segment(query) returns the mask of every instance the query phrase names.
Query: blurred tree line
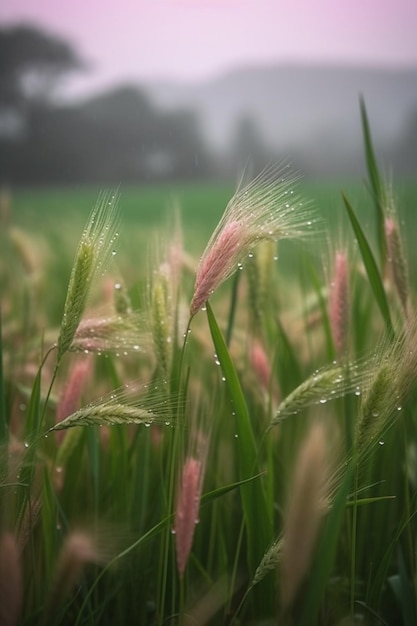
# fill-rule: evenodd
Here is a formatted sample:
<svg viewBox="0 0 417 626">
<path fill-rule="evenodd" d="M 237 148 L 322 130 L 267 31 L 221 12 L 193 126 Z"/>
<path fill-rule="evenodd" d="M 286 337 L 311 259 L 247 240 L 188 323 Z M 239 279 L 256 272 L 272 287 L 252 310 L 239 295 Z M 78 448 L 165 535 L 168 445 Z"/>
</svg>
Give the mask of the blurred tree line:
<svg viewBox="0 0 417 626">
<path fill-rule="evenodd" d="M 198 180 L 212 178 L 236 178 L 250 159 L 251 171 L 258 172 L 269 162 L 279 161 L 283 157 L 267 147 L 252 112 L 237 114 L 227 147 L 216 151 L 207 144 L 210 138 L 196 110 L 188 108 L 172 109 L 159 109 L 145 91 L 131 85 L 121 86 L 73 104 L 59 104 L 57 97 L 61 85 L 71 73 L 84 71 L 88 67 L 68 43 L 27 25 L 0 29 L 0 185 L 93 183 L 106 184 L 153 182 L 176 180 Z M 342 150 L 332 134 L 323 134 L 318 151 L 317 142 L 291 147 L 290 151 L 297 168 L 307 176 L 315 176 L 318 169 L 322 176 L 331 176 L 335 164 L 335 173 L 355 174 L 363 151 L 359 141 L 357 151 Z M 415 171 L 417 136 L 417 110 L 406 123 L 403 134 L 390 148 L 390 162 L 396 170 L 409 175 Z"/>
<path fill-rule="evenodd" d="M 68 44 L 28 26 L 0 30 L 0 182 L 12 184 L 92 182 L 115 182 L 201 178 L 213 175 L 215 160 L 204 143 L 196 113 L 186 110 L 163 112 L 156 109 L 144 93 L 135 87 L 125 86 L 73 105 L 57 105 L 54 97 L 61 83 L 70 72 L 84 70 L 85 64 Z"/>
</svg>

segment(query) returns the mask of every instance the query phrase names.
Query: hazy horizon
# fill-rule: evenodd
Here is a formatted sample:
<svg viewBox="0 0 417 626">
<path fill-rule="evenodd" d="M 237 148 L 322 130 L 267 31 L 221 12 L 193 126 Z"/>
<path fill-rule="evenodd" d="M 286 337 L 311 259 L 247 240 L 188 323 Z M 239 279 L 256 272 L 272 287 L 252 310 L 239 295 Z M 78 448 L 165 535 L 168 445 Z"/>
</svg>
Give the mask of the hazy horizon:
<svg viewBox="0 0 417 626">
<path fill-rule="evenodd" d="M 135 0 L 122 0 L 117 4 L 104 4 L 98 0 L 92 0 L 87 4 L 76 1 L 58 7 L 54 0 L 2 0 L 0 7 L 0 26 L 9 26 L 25 21 L 69 42 L 89 67 L 88 71 L 70 76 L 62 87 L 62 95 L 73 97 L 86 95 L 123 83 L 175 82 L 182 83 L 207 82 L 242 67 L 274 65 L 294 66 L 307 65 L 322 65 L 401 69 L 417 67 L 417 39 L 414 32 L 417 19 L 417 1 L 403 0 L 384 2 L 369 0 L 365 3 L 354 0 L 345 6 L 326 0 L 319 0 L 312 5 L 308 0 L 299 0 L 283 7 L 274 0 Z"/>
</svg>

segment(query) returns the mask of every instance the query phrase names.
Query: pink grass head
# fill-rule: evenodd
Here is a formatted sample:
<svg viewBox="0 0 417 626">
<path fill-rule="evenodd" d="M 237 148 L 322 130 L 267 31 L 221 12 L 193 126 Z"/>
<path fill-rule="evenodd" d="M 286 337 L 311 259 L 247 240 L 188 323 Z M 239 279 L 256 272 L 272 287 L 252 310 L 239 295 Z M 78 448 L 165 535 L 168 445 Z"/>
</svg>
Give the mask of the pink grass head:
<svg viewBox="0 0 417 626">
<path fill-rule="evenodd" d="M 88 358 L 84 358 L 76 361 L 69 375 L 68 379 L 59 399 L 57 408 L 56 419 L 58 423 L 76 411 L 80 407 L 82 394 L 84 386 L 91 375 L 92 365 L 92 361 Z M 56 435 L 59 442 L 61 441 L 66 431 L 57 431 Z"/>
<path fill-rule="evenodd" d="M 288 172 L 288 167 L 278 168 L 270 167 L 257 176 L 249 185 L 239 188 L 230 201 L 201 258 L 197 273 L 193 297 L 190 308 L 191 316 L 195 315 L 219 285 L 231 275 L 251 251 L 254 246 L 263 241 L 304 236 L 314 223 L 311 208 L 298 201 L 292 187 L 297 177 Z"/>
<path fill-rule="evenodd" d="M 389 216 L 385 220 L 384 226 L 385 232 L 385 237 L 388 255 L 388 261 L 391 279 L 396 290 L 405 314 L 407 316 L 409 312 L 409 297 L 408 274 L 408 270 L 404 254 L 400 231 L 396 220 Z"/>
<path fill-rule="evenodd" d="M 193 298 L 190 309 L 191 315 L 194 315 L 204 304 L 217 287 L 221 283 L 234 271 L 239 258 L 240 251 L 244 244 L 245 239 L 244 234 L 244 229 L 241 223 L 237 221 L 232 221 L 224 226 L 223 230 L 219 232 L 218 236 L 203 256 L 197 273 Z"/>
<path fill-rule="evenodd" d="M 255 340 L 251 346 L 250 355 L 250 360 L 251 366 L 256 375 L 258 380 L 264 391 L 268 391 L 271 378 L 271 368 L 269 360 L 264 348 L 259 340 Z"/>
<path fill-rule="evenodd" d="M 203 462 L 196 458 L 189 456 L 185 461 L 183 466 L 180 485 L 177 498 L 174 528 L 178 571 L 182 577 L 190 554 L 194 535 L 195 525 L 198 521 L 198 516 L 200 503 L 203 474 Z"/>
<path fill-rule="evenodd" d="M 347 254 L 343 251 L 337 251 L 335 258 L 335 262 L 333 278 L 330 288 L 329 303 L 329 318 L 334 344 L 338 355 L 342 356 L 346 349 L 348 329 L 349 295 L 349 275 Z"/>
</svg>

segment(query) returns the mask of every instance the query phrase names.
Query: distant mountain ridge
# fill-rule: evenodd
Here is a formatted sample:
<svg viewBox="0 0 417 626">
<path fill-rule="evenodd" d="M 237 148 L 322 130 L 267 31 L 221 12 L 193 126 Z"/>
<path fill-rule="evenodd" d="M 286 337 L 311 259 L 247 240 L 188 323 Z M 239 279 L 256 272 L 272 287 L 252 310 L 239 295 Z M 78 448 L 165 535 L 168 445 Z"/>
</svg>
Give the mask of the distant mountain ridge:
<svg viewBox="0 0 417 626">
<path fill-rule="evenodd" d="M 149 82 L 141 86 L 157 105 L 163 108 L 175 108 L 182 107 L 196 109 L 203 124 L 205 137 L 214 147 L 224 149 L 232 138 L 236 123 L 243 116 L 250 115 L 255 120 L 261 136 L 269 146 L 284 153 L 301 151 L 311 158 L 316 150 L 318 160 L 322 159 L 327 163 L 332 154 L 344 153 L 347 158 L 354 159 L 361 147 L 359 96 L 363 96 L 366 102 L 376 146 L 389 153 L 390 147 L 407 135 L 408 127 L 417 116 L 417 68 L 392 69 L 346 66 L 331 66 L 272 65 L 244 67 L 230 71 L 216 78 L 195 83 L 165 82 Z"/>
</svg>

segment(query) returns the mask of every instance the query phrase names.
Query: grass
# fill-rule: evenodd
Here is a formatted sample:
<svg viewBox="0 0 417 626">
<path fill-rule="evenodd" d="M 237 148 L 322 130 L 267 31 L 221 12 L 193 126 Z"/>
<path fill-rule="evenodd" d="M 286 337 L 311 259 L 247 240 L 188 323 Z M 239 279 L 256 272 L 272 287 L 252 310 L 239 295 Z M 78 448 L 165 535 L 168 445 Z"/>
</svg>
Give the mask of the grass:
<svg viewBox="0 0 417 626">
<path fill-rule="evenodd" d="M 362 182 L 318 184 L 300 183 L 300 195 L 310 200 L 314 234 L 304 241 L 260 242 L 264 233 L 249 220 L 251 206 L 235 218 L 251 236 L 238 242 L 222 263 L 244 261 L 233 277 L 223 282 L 227 268 L 212 276 L 204 310 L 190 317 L 195 275 L 208 270 L 197 262 L 233 191 L 227 186 L 121 189 L 118 205 L 124 225 L 113 252 L 115 203 L 103 205 L 99 227 L 89 214 L 97 199 L 96 189 L 14 191 L 10 220 L 2 200 L 0 424 L 0 623 L 101 625 L 131 623 L 150 625 L 176 624 L 329 626 L 355 623 L 417 625 L 416 587 L 417 387 L 414 224 L 416 184 L 404 184 L 395 205 L 386 186 L 377 206 Z M 365 135 L 370 179 L 383 186 L 367 125 Z M 393 259 L 381 254 L 381 233 L 389 237 L 404 251 Z M 267 209 L 285 212 L 278 187 L 266 199 Z M 348 275 L 341 280 L 335 262 L 336 254 L 348 258 Z M 180 205 L 183 228 L 179 227 L 170 208 L 173 196 Z M 227 219 L 219 233 L 222 255 L 227 237 Z M 85 220 L 87 228 L 70 267 Z M 255 192 L 263 193 L 262 179 Z"/>
</svg>

